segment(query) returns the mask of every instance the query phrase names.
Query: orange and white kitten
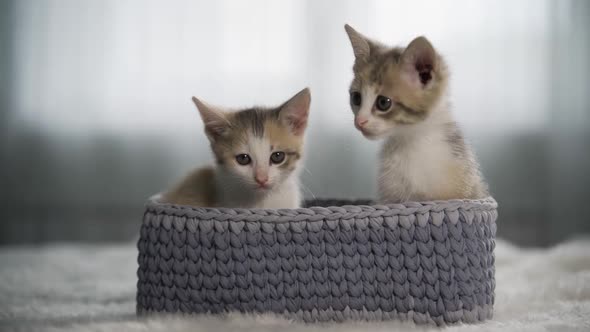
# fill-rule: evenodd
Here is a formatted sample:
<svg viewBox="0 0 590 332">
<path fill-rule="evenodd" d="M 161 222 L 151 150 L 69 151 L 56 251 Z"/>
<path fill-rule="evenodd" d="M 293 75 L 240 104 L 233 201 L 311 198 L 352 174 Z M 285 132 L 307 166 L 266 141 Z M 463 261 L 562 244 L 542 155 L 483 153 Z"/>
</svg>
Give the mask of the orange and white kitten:
<svg viewBox="0 0 590 332">
<path fill-rule="evenodd" d="M 299 171 L 302 161 L 304 134 L 306 128 L 311 98 L 309 89 L 305 88 L 279 107 L 273 108 L 256 107 L 233 112 L 229 112 L 218 107 L 211 106 L 193 96 L 193 100 L 199 110 L 216 162 L 216 166 L 197 169 L 191 173 L 173 189 L 163 195 L 163 201 L 175 204 L 212 207 L 249 208 L 298 208 L 302 199 L 298 180 Z"/>
<path fill-rule="evenodd" d="M 345 29 L 351 42 L 355 57 L 353 69 L 354 77 L 350 87 L 350 103 L 355 119 L 355 126 L 368 140 L 385 139 L 380 154 L 378 186 L 378 202 L 383 203 L 393 203 L 411 201 L 482 198 L 488 196 L 487 186 L 482 178 L 475 156 L 465 141 L 461 132 L 450 111 L 448 92 L 449 73 L 445 62 L 425 37 L 417 37 L 405 48 L 389 47 L 369 39 L 346 24 Z"/>
</svg>

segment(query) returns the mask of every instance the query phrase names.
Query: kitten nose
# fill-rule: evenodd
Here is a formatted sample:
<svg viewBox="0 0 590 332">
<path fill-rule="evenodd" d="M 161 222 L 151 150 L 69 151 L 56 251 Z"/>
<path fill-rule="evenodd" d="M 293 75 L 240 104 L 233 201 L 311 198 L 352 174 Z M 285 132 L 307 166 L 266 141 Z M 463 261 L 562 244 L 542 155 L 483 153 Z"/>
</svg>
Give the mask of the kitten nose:
<svg viewBox="0 0 590 332">
<path fill-rule="evenodd" d="M 355 119 L 355 123 L 358 128 L 362 128 L 363 126 L 367 124 L 368 120 L 369 119 L 363 118 L 358 117 L 356 118 Z"/>
<path fill-rule="evenodd" d="M 255 177 L 255 181 L 260 185 L 262 186 L 266 184 L 268 181 L 268 176 L 267 174 L 259 173 L 257 172 Z"/>
</svg>

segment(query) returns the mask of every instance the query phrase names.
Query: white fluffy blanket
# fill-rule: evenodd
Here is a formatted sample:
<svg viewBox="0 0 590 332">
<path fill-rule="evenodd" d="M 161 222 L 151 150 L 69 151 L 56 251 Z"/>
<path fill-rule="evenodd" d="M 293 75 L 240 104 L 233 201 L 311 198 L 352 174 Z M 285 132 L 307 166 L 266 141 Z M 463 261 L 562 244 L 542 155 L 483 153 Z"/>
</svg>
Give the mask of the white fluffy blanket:
<svg viewBox="0 0 590 332">
<path fill-rule="evenodd" d="M 41 247 L 0 247 L 0 331 L 20 330 L 67 331 L 279 331 L 332 331 L 336 332 L 357 331 L 418 331 L 441 330 L 432 326 L 427 327 L 397 322 L 328 324 L 300 324 L 268 316 L 248 317 L 240 315 L 231 315 L 225 318 L 205 317 L 155 317 L 140 320 L 135 317 L 136 250 L 133 245 L 54 245 Z M 544 250 L 524 250 L 498 240 L 496 253 L 497 279 L 495 314 L 494 319 L 479 325 L 460 325 L 444 328 L 448 331 L 590 331 L 590 239 L 572 241 Z"/>
</svg>

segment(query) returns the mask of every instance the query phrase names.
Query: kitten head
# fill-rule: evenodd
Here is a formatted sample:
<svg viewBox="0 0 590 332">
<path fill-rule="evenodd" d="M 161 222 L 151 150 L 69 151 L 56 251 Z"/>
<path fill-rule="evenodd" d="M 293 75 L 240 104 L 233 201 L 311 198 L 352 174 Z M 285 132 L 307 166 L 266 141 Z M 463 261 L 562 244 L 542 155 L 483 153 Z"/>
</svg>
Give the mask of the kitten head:
<svg viewBox="0 0 590 332">
<path fill-rule="evenodd" d="M 445 92 L 448 78 L 446 65 L 430 43 L 425 37 L 416 37 L 405 49 L 397 47 L 391 48 L 371 40 L 357 32 L 348 25 L 344 25 L 352 45 L 355 57 L 353 69 L 354 77 L 350 87 L 350 104 L 355 116 L 355 126 L 366 137 L 370 139 L 376 139 L 394 134 L 403 127 L 407 127 L 421 122 L 428 118 L 434 107 Z"/>
<path fill-rule="evenodd" d="M 262 193 L 266 192 L 278 186 L 297 170 L 301 157 L 311 98 L 309 89 L 305 88 L 279 107 L 273 108 L 262 108 L 258 107 L 232 112 L 206 104 L 193 96 L 193 100 L 199 111 L 205 126 L 205 131 L 211 145 L 218 166 L 235 181 L 246 189 L 252 189 Z"/>
</svg>

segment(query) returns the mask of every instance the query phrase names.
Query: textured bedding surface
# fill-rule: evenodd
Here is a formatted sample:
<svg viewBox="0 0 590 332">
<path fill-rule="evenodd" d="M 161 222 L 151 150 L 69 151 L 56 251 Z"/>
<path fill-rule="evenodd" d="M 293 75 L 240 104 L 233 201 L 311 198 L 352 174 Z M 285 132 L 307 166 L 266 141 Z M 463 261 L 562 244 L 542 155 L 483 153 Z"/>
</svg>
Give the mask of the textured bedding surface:
<svg viewBox="0 0 590 332">
<path fill-rule="evenodd" d="M 152 317 L 138 320 L 135 316 L 135 303 L 137 260 L 136 244 L 124 245 L 56 245 L 40 247 L 0 247 L 0 331 L 26 331 L 30 330 L 69 331 L 258 331 L 392 331 L 436 331 L 441 329 L 431 326 L 416 326 L 410 323 L 390 322 L 305 325 L 270 316 L 246 316 L 235 314 L 224 317 Z M 458 325 L 443 329 L 447 331 L 467 331 L 590 331 L 590 239 L 581 239 L 564 243 L 548 249 L 523 250 L 498 239 L 496 249 L 496 298 L 494 318 L 479 325 Z"/>
</svg>

